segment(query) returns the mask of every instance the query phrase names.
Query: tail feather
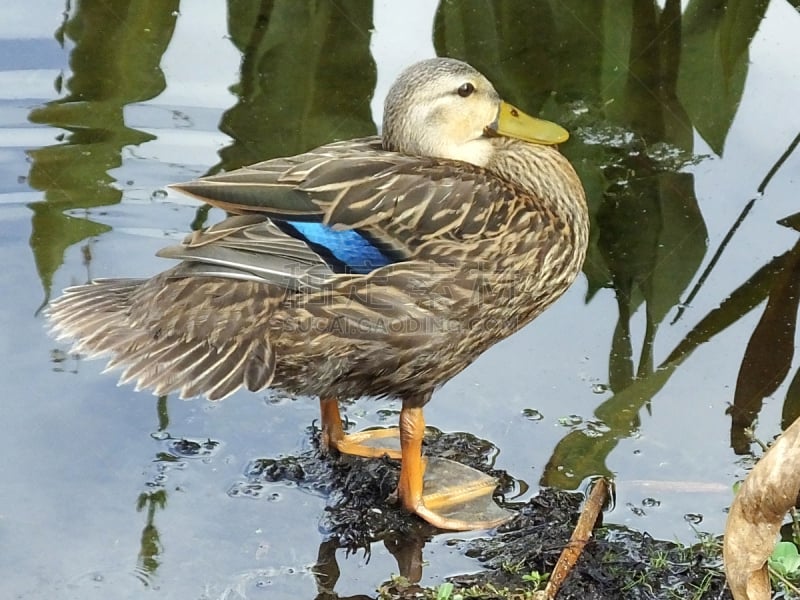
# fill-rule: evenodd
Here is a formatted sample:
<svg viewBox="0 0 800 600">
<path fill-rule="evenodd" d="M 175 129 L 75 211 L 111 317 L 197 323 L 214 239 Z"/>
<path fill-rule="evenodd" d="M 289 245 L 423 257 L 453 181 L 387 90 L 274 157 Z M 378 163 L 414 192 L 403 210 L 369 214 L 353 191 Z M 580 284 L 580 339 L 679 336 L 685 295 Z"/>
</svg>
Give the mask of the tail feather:
<svg viewBox="0 0 800 600">
<path fill-rule="evenodd" d="M 141 290 L 146 281 L 141 279 L 97 280 L 96 282 L 66 289 L 64 295 L 52 303 L 47 311 L 53 332 L 59 340 L 74 338 L 74 349 L 90 357 L 110 356 L 106 370 L 123 368 L 119 383 L 135 383 L 137 389 L 151 389 L 157 396 L 179 391 L 182 398 L 205 395 L 212 400 L 225 398 L 244 385 L 254 391 L 267 387 L 273 379 L 275 362 L 274 351 L 267 339 L 257 337 L 257 331 L 247 336 L 232 322 L 224 329 L 218 329 L 214 340 L 195 335 L 198 323 L 192 322 L 191 317 L 179 321 L 185 328 L 173 329 L 174 319 L 159 322 L 158 315 L 149 315 L 146 323 L 134 316 L 136 303 L 141 301 Z M 153 288 L 156 295 L 164 290 Z"/>
<path fill-rule="evenodd" d="M 62 296 L 50 304 L 46 312 L 57 340 L 75 339 L 75 349 L 94 358 L 112 352 L 115 340 L 126 328 L 127 309 L 130 305 L 132 296 L 144 280 L 137 279 L 125 280 L 98 280 L 86 285 L 67 288 Z"/>
</svg>

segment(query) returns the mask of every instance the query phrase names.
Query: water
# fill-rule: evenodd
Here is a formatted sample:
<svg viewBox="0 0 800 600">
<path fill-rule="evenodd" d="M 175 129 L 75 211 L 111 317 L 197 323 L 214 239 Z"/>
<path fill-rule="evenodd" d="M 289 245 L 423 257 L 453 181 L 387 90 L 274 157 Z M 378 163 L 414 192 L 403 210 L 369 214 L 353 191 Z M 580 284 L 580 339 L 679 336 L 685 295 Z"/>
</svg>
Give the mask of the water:
<svg viewBox="0 0 800 600">
<path fill-rule="evenodd" d="M 319 525 L 326 499 L 289 485 L 261 490 L 256 499 L 231 494 L 251 460 L 299 453 L 310 444 L 305 428 L 318 416 L 316 401 L 241 392 L 220 404 L 157 398 L 116 385 L 99 363 L 79 360 L 48 336 L 40 309 L 64 287 L 93 277 L 152 275 L 168 265 L 153 253 L 197 224 L 222 219 L 164 187 L 168 184 L 337 139 L 374 133 L 384 92 L 400 68 L 435 51 L 465 58 L 485 72 L 509 101 L 566 125 L 574 134 L 563 150 L 577 166 L 588 190 L 593 217 L 592 245 L 583 275 L 563 299 L 524 331 L 496 346 L 440 390 L 426 410 L 427 422 L 447 431 L 469 431 L 499 446 L 496 464 L 521 480 L 526 498 L 542 483 L 580 490 L 594 474 L 614 474 L 618 501 L 606 520 L 690 543 L 696 529 L 720 534 L 734 484 L 752 459 L 742 426 L 758 416 L 757 436 L 768 441 L 795 417 L 800 396 L 796 342 L 798 260 L 797 216 L 785 226 L 776 222 L 796 214 L 800 157 L 792 144 L 799 131 L 798 12 L 783 0 L 760 3 L 734 19 L 696 10 L 699 3 L 661 2 L 663 12 L 643 2 L 603 9 L 583 2 L 531 3 L 524 9 L 495 5 L 492 13 L 419 1 L 419 11 L 392 3 L 344 3 L 307 10 L 299 3 L 279 3 L 259 22 L 254 3 L 205 1 L 145 3 L 35 0 L 0 9 L 0 255 L 3 267 L 0 336 L 4 458 L 0 466 L 0 586 L 11 598 L 126 598 L 149 592 L 167 598 L 312 598 L 322 587 L 313 565 L 338 563 L 337 595 L 369 595 L 400 568 L 386 547 L 377 544 L 368 558 L 328 548 Z M 424 548 L 423 584 L 479 567 L 448 541 L 467 535 L 440 535 Z M 358 427 L 391 422 L 399 404 L 362 401 L 345 410 Z M 181 437 L 198 445 L 175 447 Z M 680 27 L 683 47 L 673 45 Z"/>
</svg>

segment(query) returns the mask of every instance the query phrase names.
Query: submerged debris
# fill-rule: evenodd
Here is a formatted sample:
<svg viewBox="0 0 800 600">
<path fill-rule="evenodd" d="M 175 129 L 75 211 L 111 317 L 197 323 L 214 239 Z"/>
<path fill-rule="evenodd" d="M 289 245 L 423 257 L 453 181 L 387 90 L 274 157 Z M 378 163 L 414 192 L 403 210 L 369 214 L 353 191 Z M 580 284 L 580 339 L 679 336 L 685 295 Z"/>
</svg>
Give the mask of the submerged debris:
<svg viewBox="0 0 800 600">
<path fill-rule="evenodd" d="M 644 533 L 617 526 L 605 526 L 597 529 L 558 595 L 558 599 L 660 599 L 687 598 L 730 599 L 721 562 L 721 548 L 719 540 L 708 540 L 689 547 L 672 542 L 656 540 Z M 522 598 L 532 589 L 529 583 L 531 573 L 547 574 L 551 572 L 577 521 L 582 495 L 551 489 L 544 489 L 521 509 L 519 517 L 504 531 L 493 537 L 471 541 L 464 550 L 484 564 L 486 569 L 478 573 L 451 578 L 458 589 L 504 588 Z M 477 595 L 478 599 L 493 597 Z"/>
<path fill-rule="evenodd" d="M 368 459 L 351 456 L 322 457 L 318 447 L 318 436 L 314 435 L 312 449 L 297 456 L 258 459 L 251 462 L 245 473 L 245 481 L 233 486 L 232 495 L 261 496 L 265 484 L 277 482 L 292 483 L 317 494 L 326 496 L 329 501 L 320 526 L 328 539 L 348 551 L 364 550 L 367 554 L 373 542 L 400 535 L 431 538 L 438 530 L 405 511 L 395 502 L 393 497 L 399 474 L 399 462 L 388 459 Z M 495 477 L 499 482 L 498 494 L 508 493 L 514 489 L 515 482 L 506 472 L 492 469 L 491 464 L 497 452 L 495 445 L 465 433 L 445 434 L 429 426 L 426 430 L 424 446 L 427 455 L 455 460 Z"/>
<path fill-rule="evenodd" d="M 425 454 L 453 459 L 498 478 L 500 483 L 496 498 L 504 508 L 515 511 L 518 516 L 485 537 L 455 543 L 468 556 L 477 559 L 484 567 L 482 571 L 448 578 L 443 584 L 453 587 L 450 595 L 442 596 L 442 589 L 426 589 L 417 585 L 422 571 L 422 547 L 438 530 L 398 507 L 392 500 L 399 472 L 398 461 L 341 456 L 323 457 L 314 441 L 312 449 L 297 456 L 255 459 L 245 471 L 245 480 L 236 485 L 232 493 L 259 497 L 275 483 L 293 484 L 330 499 L 320 526 L 325 536 L 316 570 L 321 591 L 332 594 L 338 570 L 334 564 L 336 548 L 368 553 L 372 544 L 381 541 L 397 560 L 402 577 L 387 583 L 378 591 L 378 598 L 455 598 L 458 593 L 464 598 L 534 598 L 534 590 L 542 588 L 571 536 L 584 498 L 583 494 L 546 489 L 525 503 L 505 502 L 502 495 L 511 493 L 517 484 L 506 472 L 492 469 L 492 462 L 497 450 L 492 444 L 465 433 L 444 433 L 428 427 L 425 440 Z M 654 539 L 643 533 L 616 526 L 598 527 L 558 595 L 558 599 L 589 599 L 732 598 L 726 587 L 719 540 L 705 540 L 692 547 Z"/>
</svg>

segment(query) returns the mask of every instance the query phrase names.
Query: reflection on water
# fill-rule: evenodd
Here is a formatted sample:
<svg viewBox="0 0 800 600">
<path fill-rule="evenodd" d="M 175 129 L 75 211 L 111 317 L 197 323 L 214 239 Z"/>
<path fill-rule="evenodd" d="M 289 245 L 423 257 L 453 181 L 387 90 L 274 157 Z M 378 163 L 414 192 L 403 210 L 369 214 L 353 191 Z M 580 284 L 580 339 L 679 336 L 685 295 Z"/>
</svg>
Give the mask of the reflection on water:
<svg viewBox="0 0 800 600">
<path fill-rule="evenodd" d="M 156 511 L 165 509 L 167 502 L 167 492 L 163 489 L 158 489 L 153 491 L 141 493 L 137 500 L 136 509 L 140 512 L 146 509 L 146 523 L 142 531 L 141 540 L 141 549 L 138 559 L 138 566 L 144 583 L 148 583 L 157 570 L 160 563 L 159 555 L 163 552 L 159 532 L 154 522 Z"/>
<path fill-rule="evenodd" d="M 499 27 L 531 26 L 560 34 L 556 52 L 531 47 L 517 50 L 512 59 L 500 36 L 475 35 L 488 28 L 483 15 L 464 6 L 444 4 L 438 14 L 437 51 L 480 64 L 494 78 L 493 65 L 484 63 L 487 56 L 503 60 L 499 72 L 508 73 L 507 62 L 522 66 L 524 84 L 507 83 L 517 89 L 539 83 L 538 98 L 549 92 L 558 112 L 553 118 L 577 132 L 583 143 L 566 145 L 565 152 L 576 165 L 586 186 L 593 215 L 592 242 L 584 270 L 589 282 L 589 302 L 598 289 L 613 287 L 619 315 L 610 345 L 608 379 L 613 395 L 594 411 L 609 429 L 600 435 L 580 428 L 568 434 L 556 448 L 540 482 L 573 490 L 590 475 L 612 475 L 605 461 L 621 439 L 633 435 L 639 428 L 639 415 L 692 350 L 726 327 L 693 331 L 660 366 L 653 355 L 657 331 L 679 307 L 706 254 L 707 230 L 695 193 L 693 175 L 682 170 L 694 161 L 693 130 L 697 130 L 715 152 L 722 154 L 728 132 L 739 105 L 747 73 L 749 44 L 766 12 L 768 1 L 749 3 L 743 12 L 716 9 L 706 2 L 691 2 L 683 13 L 679 0 L 667 0 L 661 10 L 653 2 L 589 3 L 576 2 L 534 3 L 525 11 L 515 11 Z M 797 309 L 793 287 L 784 285 L 772 293 L 764 316 L 748 346 L 736 390 L 731 437 L 736 452 L 748 452 L 749 442 L 742 433 L 756 418 L 763 398 L 773 392 L 784 379 L 792 363 Z M 632 315 L 643 308 L 646 322 L 643 339 L 637 344 L 631 334 Z M 727 326 L 735 322 L 754 307 L 720 305 Z M 544 74 L 529 66 L 544 62 L 556 68 Z M 795 282 L 793 268 L 781 268 L 783 281 Z M 791 385 L 785 404 L 792 407 L 798 385 Z M 777 340 L 777 347 L 770 352 L 767 340 Z M 555 62 L 540 60 L 545 53 Z M 780 327 L 780 336 L 768 327 Z M 642 347 L 637 358 L 632 348 Z M 501 7 L 495 16 L 502 20 Z"/>
<path fill-rule="evenodd" d="M 766 296 L 766 306 L 747 344 L 737 379 L 733 404 L 728 411 L 732 418 L 731 445 L 737 454 L 745 454 L 749 452 L 751 440 L 747 430 L 759 415 L 764 399 L 773 394 L 788 376 L 794 359 L 797 322 L 800 303 L 800 239 L 789 251 L 775 258 L 758 272 L 771 274 L 766 281 L 762 281 L 757 298 L 762 299 Z M 794 375 L 783 404 L 782 427 L 787 428 L 800 414 L 800 369 Z M 800 212 L 780 222 L 800 232 Z M 741 287 L 750 288 L 756 275 Z"/>
<path fill-rule="evenodd" d="M 584 270 L 588 283 L 587 304 L 603 289 L 614 289 L 617 313 L 608 347 L 607 381 L 611 394 L 593 410 L 602 427 L 575 427 L 556 445 L 540 483 L 575 490 L 588 477 L 613 474 L 606 463 L 621 441 L 637 434 L 642 409 L 650 409 L 660 391 L 699 346 L 708 343 L 764 303 L 742 358 L 731 409 L 731 445 L 738 454 L 750 452 L 746 429 L 758 417 L 764 399 L 789 382 L 783 403 L 784 427 L 800 415 L 800 376 L 794 354 L 800 285 L 800 241 L 752 273 L 742 273 L 742 284 L 722 292 L 718 307 L 699 317 L 682 340 L 663 359 L 657 354 L 659 332 L 686 318 L 681 308 L 704 290 L 708 272 L 698 278 L 707 254 L 707 228 L 690 167 L 700 161 L 695 146 L 695 131 L 713 153 L 722 154 L 746 84 L 751 40 L 762 22 L 769 2 L 731 2 L 727 11 L 717 2 L 691 0 L 682 12 L 681 1 L 589 3 L 582 0 L 487 3 L 482 11 L 467 3 L 441 2 L 432 33 L 437 53 L 464 59 L 486 73 L 508 100 L 565 125 L 575 133 L 563 150 L 576 165 L 586 186 L 593 220 L 591 246 Z M 121 164 L 124 150 L 151 140 L 153 135 L 127 126 L 124 107 L 156 98 L 168 85 L 160 65 L 180 17 L 178 0 L 83 0 L 74 5 L 55 37 L 62 46 L 70 47 L 70 75 L 56 81 L 63 97 L 30 111 L 29 120 L 64 131 L 57 144 L 30 150 L 29 184 L 45 196 L 32 204 L 30 245 L 46 301 L 67 247 L 83 243 L 86 266 L 92 261 L 91 240 L 111 229 L 78 212 L 120 202 L 122 193 L 111 172 Z M 235 104 L 224 113 L 218 128 L 231 138 L 209 173 L 304 150 L 324 142 L 375 133 L 369 106 L 377 72 L 370 50 L 372 15 L 370 5 L 356 0 L 333 2 L 260 2 L 229 0 L 227 24 L 231 42 L 242 54 Z M 167 492 L 156 483 L 136 499 L 136 510 L 147 513 L 138 566 L 148 579 L 163 559 L 156 514 L 167 509 Z M 316 571 L 321 597 L 331 597 L 338 577 L 335 550 L 326 540 L 320 548 Z M 419 578 L 421 543 L 411 549 L 389 549 L 410 579 Z M 774 166 L 739 221 L 745 221 L 773 176 L 796 150 L 798 138 L 787 148 L 776 149 Z M 739 243 L 733 216 L 731 235 L 709 254 L 716 256 L 705 268 L 712 271 L 718 257 Z M 165 399 L 160 399 L 158 431 L 165 432 L 169 422 Z M 780 225 L 800 231 L 800 213 L 786 216 Z M 645 325 L 639 340 L 632 325 L 635 314 L 644 315 Z M 202 208 L 193 228 L 207 219 Z"/>
<path fill-rule="evenodd" d="M 45 193 L 44 200 L 30 205 L 33 212 L 31 246 L 45 293 L 45 303 L 49 300 L 53 273 L 62 265 L 65 248 L 108 231 L 108 227 L 90 220 L 70 218 L 64 211 L 117 204 L 122 196 L 110 171 L 122 164 L 122 149 L 151 140 L 152 135 L 126 126 L 123 111 L 125 105 L 153 98 L 164 90 L 166 83 L 159 64 L 174 30 L 178 0 L 131 2 L 127 0 L 91 0 L 79 2 L 55 35 L 60 44 L 75 43 L 70 55 L 71 74 L 67 78 L 63 97 L 30 111 L 29 121 L 65 130 L 59 144 L 29 151 L 31 163 L 28 180 L 32 187 Z"/>
<path fill-rule="evenodd" d="M 368 102 L 375 88 L 376 68 L 369 50 L 372 25 L 371 6 L 358 0 L 307 3 L 297 2 L 255 3 L 249 0 L 229 0 L 228 5 L 228 26 L 232 42 L 242 54 L 240 80 L 233 90 L 237 96 L 237 103 L 225 113 L 219 127 L 232 138 L 231 144 L 220 151 L 221 163 L 209 171 L 230 170 L 273 157 L 294 155 L 331 141 L 367 136 L 376 133 Z"/>
</svg>

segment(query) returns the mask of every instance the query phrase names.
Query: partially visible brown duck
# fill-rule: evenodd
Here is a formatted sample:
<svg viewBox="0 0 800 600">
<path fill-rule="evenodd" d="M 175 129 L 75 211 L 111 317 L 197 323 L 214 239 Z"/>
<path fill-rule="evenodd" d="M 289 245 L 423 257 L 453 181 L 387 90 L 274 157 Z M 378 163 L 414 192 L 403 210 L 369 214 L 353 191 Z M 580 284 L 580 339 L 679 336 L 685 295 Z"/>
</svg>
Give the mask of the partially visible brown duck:
<svg viewBox="0 0 800 600">
<path fill-rule="evenodd" d="M 392 86 L 385 103 L 383 136 L 327 144 L 298 156 L 273 160 L 174 187 L 237 215 L 186 238 L 181 245 L 162 250 L 159 254 L 182 262 L 151 279 L 105 279 L 69 289 L 50 306 L 49 316 L 60 337 L 77 339 L 77 350 L 91 356 L 110 355 L 109 367 L 124 367 L 121 379 L 159 394 L 204 395 L 213 400 L 225 398 L 243 386 L 254 392 L 269 387 L 320 397 L 323 446 L 369 457 L 384 453 L 402 459 L 398 494 L 405 508 L 445 530 L 491 527 L 506 517 L 461 516 L 447 509 L 470 495 L 469 486 L 449 486 L 436 502 L 423 492 L 423 408 L 436 388 L 462 370 L 489 347 L 527 324 L 567 290 L 581 268 L 588 240 L 588 218 L 584 192 L 575 171 L 554 146 L 568 136 L 559 126 L 532 118 L 502 101 L 489 81 L 469 65 L 449 58 L 434 58 L 408 67 Z M 337 400 L 365 396 L 401 398 L 400 452 L 374 445 L 386 432 L 344 435 Z"/>
</svg>

